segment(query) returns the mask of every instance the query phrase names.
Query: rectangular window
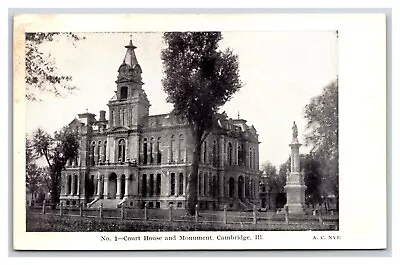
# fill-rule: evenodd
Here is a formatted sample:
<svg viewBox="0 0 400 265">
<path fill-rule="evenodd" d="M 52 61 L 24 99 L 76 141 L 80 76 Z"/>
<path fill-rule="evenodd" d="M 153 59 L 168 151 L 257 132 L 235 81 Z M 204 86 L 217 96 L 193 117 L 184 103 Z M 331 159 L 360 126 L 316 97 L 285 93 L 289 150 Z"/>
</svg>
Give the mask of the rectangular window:
<svg viewBox="0 0 400 265">
<path fill-rule="evenodd" d="M 184 182 L 184 178 L 183 173 L 179 173 L 179 190 L 178 194 L 181 195 L 183 195 Z"/>
<path fill-rule="evenodd" d="M 199 196 L 202 196 L 202 184 L 203 186 L 202 181 L 202 174 L 198 174 L 198 192 Z"/>
<path fill-rule="evenodd" d="M 149 196 L 153 196 L 154 194 L 154 174 L 150 174 L 149 183 Z"/>
<path fill-rule="evenodd" d="M 156 179 L 156 188 L 155 192 L 157 196 L 159 196 L 161 192 L 161 174 L 157 174 Z"/>
<path fill-rule="evenodd" d="M 141 192 L 143 197 L 146 196 L 146 192 L 147 178 L 146 174 L 143 174 L 142 179 Z"/>
<path fill-rule="evenodd" d="M 121 100 L 126 100 L 128 95 L 128 88 L 126 87 L 121 87 Z"/>
<path fill-rule="evenodd" d="M 171 195 L 175 195 L 175 173 L 171 173 L 171 177 L 170 186 Z"/>
</svg>

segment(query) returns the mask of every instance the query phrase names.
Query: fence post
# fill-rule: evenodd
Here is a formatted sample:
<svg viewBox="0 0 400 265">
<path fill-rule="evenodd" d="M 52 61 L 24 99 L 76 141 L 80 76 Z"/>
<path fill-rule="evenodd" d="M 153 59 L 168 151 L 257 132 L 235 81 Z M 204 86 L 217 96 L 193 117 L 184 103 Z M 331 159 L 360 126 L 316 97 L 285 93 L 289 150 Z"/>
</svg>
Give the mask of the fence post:
<svg viewBox="0 0 400 265">
<path fill-rule="evenodd" d="M 199 219 L 198 213 L 198 209 L 199 207 L 197 203 L 195 206 L 195 222 L 198 223 Z"/>
<path fill-rule="evenodd" d="M 124 210 L 125 206 L 124 207 L 125 203 L 122 203 L 121 206 L 121 219 L 124 219 L 125 218 L 124 214 Z"/>
<path fill-rule="evenodd" d="M 83 217 L 83 203 L 80 203 L 79 206 L 80 213 L 79 211 L 80 214 L 80 217 Z"/>
<path fill-rule="evenodd" d="M 289 223 L 289 211 L 288 206 L 285 206 L 285 224 L 288 225 Z"/>
<path fill-rule="evenodd" d="M 169 221 L 172 222 L 173 220 L 173 206 L 171 203 L 169 206 Z"/>
<path fill-rule="evenodd" d="M 318 215 L 319 223 L 322 227 L 323 226 L 323 222 L 322 213 L 321 206 L 318 210 Z"/>
<path fill-rule="evenodd" d="M 257 216 L 256 205 L 253 205 L 253 224 L 257 224 Z"/>
<path fill-rule="evenodd" d="M 145 203 L 144 208 L 144 220 L 148 220 L 148 216 L 147 209 L 148 205 L 149 204 Z"/>
<path fill-rule="evenodd" d="M 103 203 L 101 203 L 100 206 L 100 217 L 102 220 L 103 216 Z"/>
<path fill-rule="evenodd" d="M 60 216 L 63 216 L 63 202 L 60 202 Z"/>
<path fill-rule="evenodd" d="M 224 224 L 227 224 L 227 205 L 224 205 L 224 220 L 223 218 Z"/>
<path fill-rule="evenodd" d="M 44 199 L 42 207 L 42 214 L 45 214 L 46 201 Z"/>
</svg>

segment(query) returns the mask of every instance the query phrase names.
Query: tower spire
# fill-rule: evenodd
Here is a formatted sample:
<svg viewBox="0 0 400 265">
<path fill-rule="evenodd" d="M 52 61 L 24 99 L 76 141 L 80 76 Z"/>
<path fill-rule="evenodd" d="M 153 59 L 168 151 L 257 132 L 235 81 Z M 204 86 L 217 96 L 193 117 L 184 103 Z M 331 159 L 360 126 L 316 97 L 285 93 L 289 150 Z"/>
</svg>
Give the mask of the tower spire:
<svg viewBox="0 0 400 265">
<path fill-rule="evenodd" d="M 132 35 L 130 35 L 130 39 L 129 44 L 124 47 L 127 49 L 126 54 L 124 58 L 124 63 L 128 65 L 133 68 L 138 64 L 137 57 L 136 59 L 135 51 L 134 51 L 137 47 L 133 45 L 132 39 Z"/>
</svg>

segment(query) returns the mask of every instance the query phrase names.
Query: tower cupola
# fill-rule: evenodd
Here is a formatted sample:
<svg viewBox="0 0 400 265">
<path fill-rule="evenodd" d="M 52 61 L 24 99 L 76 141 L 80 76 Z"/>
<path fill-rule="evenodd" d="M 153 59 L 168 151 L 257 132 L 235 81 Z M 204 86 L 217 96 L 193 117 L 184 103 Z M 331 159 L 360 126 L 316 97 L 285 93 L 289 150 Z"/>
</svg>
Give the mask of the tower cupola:
<svg viewBox="0 0 400 265">
<path fill-rule="evenodd" d="M 117 86 L 117 92 L 108 103 L 110 116 L 109 121 L 109 127 L 126 126 L 124 127 L 136 128 L 140 125 L 144 117 L 148 117 L 150 104 L 146 94 L 142 88 L 143 84 L 141 74 L 142 74 L 142 70 L 138 62 L 135 52 L 136 46 L 134 46 L 131 39 L 126 47 L 126 53 L 123 59 L 122 63 L 118 69 L 118 74 L 116 82 Z"/>
</svg>

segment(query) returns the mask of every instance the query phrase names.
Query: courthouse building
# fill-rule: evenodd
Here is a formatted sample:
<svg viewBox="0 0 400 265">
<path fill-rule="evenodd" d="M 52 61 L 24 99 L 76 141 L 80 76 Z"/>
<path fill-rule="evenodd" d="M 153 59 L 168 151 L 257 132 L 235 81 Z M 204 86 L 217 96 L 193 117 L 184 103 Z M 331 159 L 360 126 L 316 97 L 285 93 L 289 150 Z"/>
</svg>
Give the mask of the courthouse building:
<svg viewBox="0 0 400 265">
<path fill-rule="evenodd" d="M 123 62 L 119 67 L 115 94 L 108 103 L 108 120 L 105 111 L 100 111 L 98 120 L 93 113 L 81 113 L 68 125 L 79 132 L 80 151 L 77 157 L 68 162 L 62 174 L 62 183 L 60 201 L 67 206 L 73 206 L 82 203 L 87 207 L 98 208 L 102 202 L 104 208 L 116 208 L 123 203 L 127 207 L 142 208 L 146 205 L 151 208 L 168 208 L 170 204 L 175 208 L 185 208 L 188 177 L 190 172 L 194 145 L 188 124 L 171 113 L 156 115 L 149 115 L 150 103 L 144 90 L 141 75 L 142 71 L 135 54 L 135 47 L 130 40 Z M 206 139 L 202 146 L 197 192 L 200 209 L 222 209 L 225 204 L 231 209 L 246 209 L 259 202 L 258 194 L 259 188 L 259 144 L 257 132 L 253 126 L 247 125 L 245 119 L 232 119 L 223 114 L 217 114 L 218 122 Z"/>
</svg>

